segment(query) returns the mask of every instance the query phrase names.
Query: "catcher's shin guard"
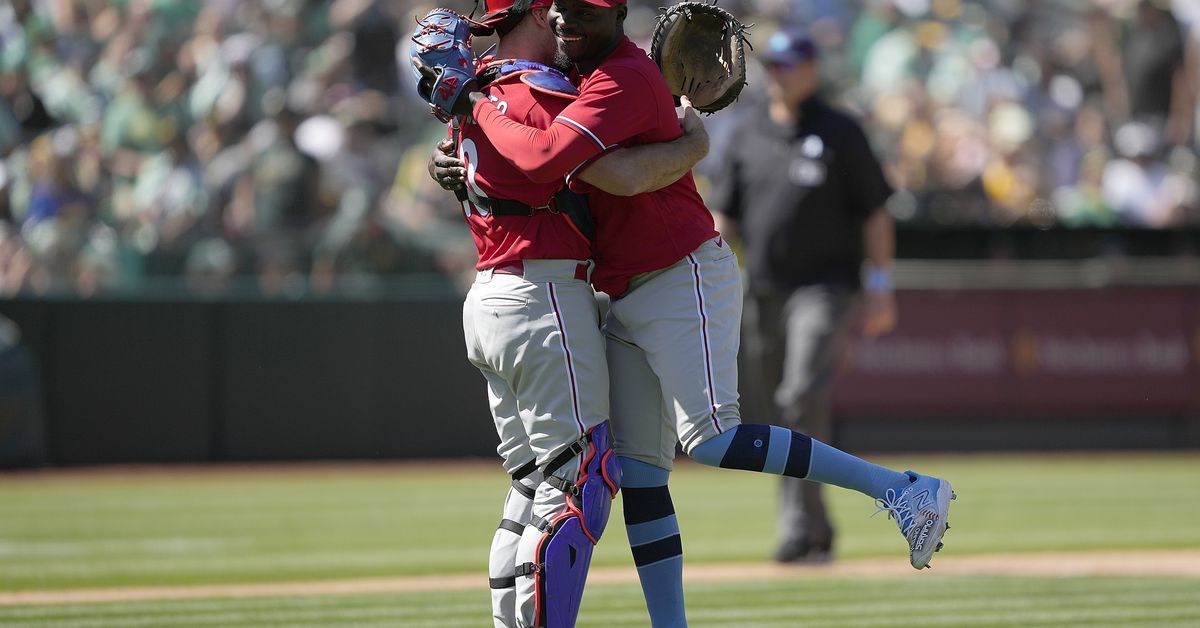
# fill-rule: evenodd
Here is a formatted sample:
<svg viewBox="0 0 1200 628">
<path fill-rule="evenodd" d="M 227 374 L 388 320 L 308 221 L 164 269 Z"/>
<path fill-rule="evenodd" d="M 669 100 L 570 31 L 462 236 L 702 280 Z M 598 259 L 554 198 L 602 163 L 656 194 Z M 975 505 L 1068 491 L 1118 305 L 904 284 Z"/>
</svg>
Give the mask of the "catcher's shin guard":
<svg viewBox="0 0 1200 628">
<path fill-rule="evenodd" d="M 555 469 L 575 456 L 580 455 L 579 468 L 574 483 L 550 474 L 545 481 L 565 494 L 565 508 L 549 520 L 536 517 L 530 523 L 543 532 L 536 545 L 535 562 L 517 566 L 517 576 L 532 576 L 534 580 L 534 627 L 539 628 L 567 628 L 575 625 L 593 549 L 607 525 L 613 499 L 620 486 L 621 468 L 611 444 L 608 423 L 603 423 L 595 427 L 547 466 L 547 471 Z"/>
<path fill-rule="evenodd" d="M 539 525 L 543 533 L 537 544 L 536 563 L 527 563 L 517 567 L 517 576 L 530 575 L 534 578 L 535 590 L 535 603 L 534 628 L 567 628 L 575 626 L 594 545 L 584 532 L 580 517 L 565 511 L 549 522 L 537 518 L 531 525 Z"/>
</svg>

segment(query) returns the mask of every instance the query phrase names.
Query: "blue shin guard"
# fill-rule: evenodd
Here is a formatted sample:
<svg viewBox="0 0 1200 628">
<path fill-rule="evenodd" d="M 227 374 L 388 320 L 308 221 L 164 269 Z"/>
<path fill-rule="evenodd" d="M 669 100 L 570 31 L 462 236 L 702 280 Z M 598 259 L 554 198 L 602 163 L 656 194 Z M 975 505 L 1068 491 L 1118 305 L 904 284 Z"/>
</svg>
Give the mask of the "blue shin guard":
<svg viewBox="0 0 1200 628">
<path fill-rule="evenodd" d="M 533 575 L 535 594 L 535 626 L 539 628 L 567 628 L 575 625 L 594 545 L 598 542 L 607 524 L 613 499 L 621 484 L 621 468 L 611 446 L 607 422 L 595 427 L 567 451 L 576 451 L 570 457 L 581 454 L 578 471 L 574 483 L 550 474 L 545 481 L 565 493 L 565 509 L 548 521 L 535 517 L 533 522 L 543 533 L 537 544 L 534 562 L 518 566 L 517 575 Z M 548 470 L 556 466 L 552 462 Z"/>
<path fill-rule="evenodd" d="M 538 544 L 536 555 L 538 563 L 534 573 L 535 587 L 535 615 L 537 628 L 567 628 L 575 625 L 594 545 L 585 533 L 580 518 L 572 513 L 563 513 L 550 522 Z"/>
</svg>

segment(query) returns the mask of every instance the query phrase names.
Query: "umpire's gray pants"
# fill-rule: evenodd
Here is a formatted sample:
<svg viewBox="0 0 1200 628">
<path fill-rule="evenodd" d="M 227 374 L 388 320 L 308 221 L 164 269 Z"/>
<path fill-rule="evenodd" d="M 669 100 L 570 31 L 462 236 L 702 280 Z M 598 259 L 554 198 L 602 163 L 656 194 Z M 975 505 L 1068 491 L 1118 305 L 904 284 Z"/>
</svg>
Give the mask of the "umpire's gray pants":
<svg viewBox="0 0 1200 628">
<path fill-rule="evenodd" d="M 776 418 L 772 422 L 807 434 L 824 442 L 830 442 L 833 430 L 830 400 L 832 383 L 848 341 L 857 309 L 858 294 L 846 286 L 818 284 L 799 288 L 791 292 L 749 293 L 746 299 L 744 326 L 747 357 L 746 368 L 757 381 L 760 397 L 756 405 Z M 782 477 L 778 526 L 781 543 L 806 541 L 815 546 L 827 544 L 832 533 L 819 483 L 790 477 Z"/>
</svg>

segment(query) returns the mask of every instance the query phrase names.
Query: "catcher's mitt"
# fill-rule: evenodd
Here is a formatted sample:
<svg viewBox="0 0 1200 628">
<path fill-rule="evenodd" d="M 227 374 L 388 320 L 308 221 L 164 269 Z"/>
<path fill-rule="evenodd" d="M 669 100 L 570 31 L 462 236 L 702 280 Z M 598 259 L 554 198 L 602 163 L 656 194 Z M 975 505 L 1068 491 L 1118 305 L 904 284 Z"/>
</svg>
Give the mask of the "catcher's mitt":
<svg viewBox="0 0 1200 628">
<path fill-rule="evenodd" d="M 653 36 L 651 54 L 675 96 L 687 95 L 697 111 L 712 113 L 729 105 L 737 98 L 746 82 L 744 45 L 749 45 L 745 36 L 746 26 L 724 9 L 702 2 L 685 1 L 660 10 Z"/>
<path fill-rule="evenodd" d="M 415 58 L 412 62 L 418 94 L 431 105 L 433 114 L 443 121 L 449 122 L 455 101 L 475 76 L 475 60 L 470 47 L 470 23 L 462 16 L 452 10 L 439 8 L 433 10 L 417 21 L 418 25 L 411 38 L 413 44 L 412 53 Z"/>
</svg>

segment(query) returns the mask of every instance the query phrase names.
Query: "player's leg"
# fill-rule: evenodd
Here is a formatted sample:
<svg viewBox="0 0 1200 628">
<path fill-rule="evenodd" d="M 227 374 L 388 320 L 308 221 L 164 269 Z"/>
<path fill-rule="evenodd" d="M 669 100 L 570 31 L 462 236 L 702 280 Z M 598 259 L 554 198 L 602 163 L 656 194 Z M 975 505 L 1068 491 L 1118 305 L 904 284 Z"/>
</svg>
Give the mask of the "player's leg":
<svg viewBox="0 0 1200 628">
<path fill-rule="evenodd" d="M 653 275 L 613 305 L 613 314 L 623 323 L 633 339 L 644 351 L 675 411 L 680 440 L 686 453 L 698 462 L 715 467 L 740 469 L 808 479 L 856 490 L 880 501 L 898 520 L 902 532 L 909 541 L 913 566 L 925 566 L 944 529 L 948 502 L 952 495 L 949 484 L 940 479 L 897 472 L 868 462 L 827 445 L 804 434 L 778 426 L 741 423 L 739 415 L 736 360 L 741 313 L 740 273 L 734 255 L 723 245 L 711 240 L 675 265 Z"/>
<path fill-rule="evenodd" d="M 496 628 L 513 628 L 517 626 L 516 577 L 519 545 L 525 530 L 530 523 L 536 489 L 544 480 L 535 462 L 533 453 L 528 444 L 528 437 L 518 412 L 515 395 L 505 380 L 494 373 L 484 370 L 488 383 L 489 399 L 501 439 L 505 471 L 512 477 L 512 482 L 504 503 L 502 518 L 494 534 L 489 556 L 489 584 L 492 598 L 493 618 Z"/>
<path fill-rule="evenodd" d="M 513 475 L 512 485 L 505 499 L 502 518 L 494 534 L 489 557 L 489 583 L 492 599 L 493 617 L 496 628 L 513 628 L 518 625 L 516 615 L 516 576 L 518 548 L 524 532 L 531 518 L 534 498 L 537 486 L 542 483 L 541 472 L 531 463 Z"/>
<path fill-rule="evenodd" d="M 612 395 L 611 406 L 615 448 L 620 457 L 623 473 L 621 494 L 627 535 L 653 628 L 675 628 L 687 625 L 683 594 L 682 573 L 683 559 L 679 528 L 668 487 L 668 481 L 675 451 L 676 436 L 673 416 L 663 407 L 661 388 L 642 351 L 627 340 L 619 322 L 610 317 L 606 322 L 605 334 Z"/>
<path fill-rule="evenodd" d="M 670 472 L 664 468 L 647 464 L 631 458 L 621 458 L 623 477 L 622 497 L 627 536 L 653 628 L 674 628 L 687 626 L 682 577 L 683 559 L 681 535 L 668 484 Z"/>
<path fill-rule="evenodd" d="M 481 312 L 477 298 L 482 291 L 472 289 L 464 305 L 464 332 L 469 360 L 481 371 L 487 383 L 489 405 L 500 441 L 497 450 L 503 462 L 504 469 L 512 478 L 512 484 L 505 498 L 501 520 L 494 534 L 489 554 L 489 584 L 491 592 L 493 621 L 496 628 L 513 628 L 517 625 L 515 584 L 518 546 L 524 530 L 530 520 L 535 489 L 542 480 L 541 471 L 536 467 L 533 451 L 529 448 L 528 436 L 519 414 L 515 395 L 505 379 L 493 370 L 476 333 Z"/>
<path fill-rule="evenodd" d="M 620 483 L 620 469 L 608 435 L 608 374 L 593 293 L 586 282 L 574 279 L 574 264 L 525 261 L 525 278 L 513 278 L 524 303 L 521 316 L 510 319 L 498 311 L 491 330 L 509 346 L 505 364 L 534 453 L 545 478 L 535 493 L 531 519 L 518 547 L 517 600 L 519 625 L 556 627 L 574 625 L 593 547 L 604 531 L 613 497 Z M 519 335 L 512 327 L 517 320 L 524 320 Z"/>
<path fill-rule="evenodd" d="M 739 348 L 742 298 L 740 276 L 735 257 L 727 245 L 710 241 L 679 262 L 663 270 L 633 278 L 629 292 L 613 303 L 610 310 L 610 329 L 620 329 L 626 342 L 640 350 L 659 383 L 661 396 L 676 424 L 677 436 L 685 451 L 689 451 L 699 443 L 735 429 L 740 424 L 740 416 L 736 358 Z"/>
</svg>

